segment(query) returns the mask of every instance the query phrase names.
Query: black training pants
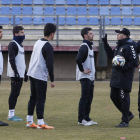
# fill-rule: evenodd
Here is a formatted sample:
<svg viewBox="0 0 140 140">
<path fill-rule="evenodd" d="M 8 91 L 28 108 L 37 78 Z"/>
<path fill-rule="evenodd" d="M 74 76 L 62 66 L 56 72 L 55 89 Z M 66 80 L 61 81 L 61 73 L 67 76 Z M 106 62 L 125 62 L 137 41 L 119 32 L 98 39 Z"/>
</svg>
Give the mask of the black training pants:
<svg viewBox="0 0 140 140">
<path fill-rule="evenodd" d="M 138 109 L 139 113 L 140 114 L 140 71 L 139 74 L 139 85 L 138 98 Z M 139 117 L 140 117 L 140 115 L 139 114 Z"/>
<path fill-rule="evenodd" d="M 11 92 L 9 98 L 9 109 L 12 110 L 10 109 L 15 109 L 15 108 L 17 101 L 18 96 L 19 96 L 23 81 L 23 78 L 20 78 L 20 82 L 18 83 L 15 82 L 14 77 L 11 77 Z"/>
<path fill-rule="evenodd" d="M 130 105 L 130 98 L 129 91 L 125 90 L 123 90 L 116 88 L 111 87 L 111 92 L 110 97 L 114 104 L 122 114 L 122 121 L 128 123 L 129 123 L 128 120 L 128 116 L 132 115 L 133 114 L 129 111 Z"/>
<path fill-rule="evenodd" d="M 30 84 L 31 92 L 30 99 L 28 103 L 28 115 L 33 115 L 34 113 L 34 109 L 36 105 L 36 109 L 37 119 L 43 119 L 44 117 L 44 109 L 46 97 L 47 86 L 47 82 L 45 81 L 40 80 L 30 77 Z"/>
<path fill-rule="evenodd" d="M 81 86 L 81 97 L 79 102 L 78 117 L 78 122 L 80 122 L 84 119 L 88 121 L 92 120 L 89 118 L 89 114 L 91 109 L 91 105 L 93 97 L 94 83 L 94 81 L 92 81 L 86 78 L 80 80 Z"/>
</svg>

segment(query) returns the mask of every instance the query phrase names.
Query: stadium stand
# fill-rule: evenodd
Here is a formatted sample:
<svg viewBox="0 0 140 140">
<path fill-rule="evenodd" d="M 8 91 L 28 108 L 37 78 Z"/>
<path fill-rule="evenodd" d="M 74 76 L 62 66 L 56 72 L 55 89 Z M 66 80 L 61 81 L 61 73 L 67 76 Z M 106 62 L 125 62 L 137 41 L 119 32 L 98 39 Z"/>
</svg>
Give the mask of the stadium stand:
<svg viewBox="0 0 140 140">
<path fill-rule="evenodd" d="M 110 4 L 113 5 L 120 5 L 120 0 L 110 0 Z"/>
<path fill-rule="evenodd" d="M 43 13 L 43 7 L 41 6 L 34 6 L 33 9 L 33 14 L 36 15 L 42 15 Z"/>
<path fill-rule="evenodd" d="M 56 15 L 65 15 L 65 7 L 56 7 Z"/>
<path fill-rule="evenodd" d="M 140 0 L 132 0 L 132 4 L 135 5 L 140 5 Z"/>
<path fill-rule="evenodd" d="M 67 7 L 67 15 L 76 15 L 76 7 Z"/>
<path fill-rule="evenodd" d="M 78 19 L 77 24 L 80 25 L 87 25 L 87 17 L 78 17 Z"/>
<path fill-rule="evenodd" d="M 3 25 L 9 25 L 9 17 L 0 17 L 0 24 Z"/>
<path fill-rule="evenodd" d="M 134 25 L 140 25 L 140 17 L 134 17 Z"/>
<path fill-rule="evenodd" d="M 109 15 L 109 7 L 100 7 L 100 15 Z"/>
<path fill-rule="evenodd" d="M 8 6 L 2 6 L 1 9 L 1 13 L 0 14 L 3 15 L 9 15 L 10 13 L 10 7 Z"/>
<path fill-rule="evenodd" d="M 19 6 L 12 6 L 11 13 L 13 15 L 20 15 L 21 13 L 21 7 Z"/>
<path fill-rule="evenodd" d="M 132 15 L 132 11 L 131 7 L 122 7 L 122 15 Z"/>
<path fill-rule="evenodd" d="M 34 0 L 33 3 L 35 5 L 42 5 L 43 4 L 43 0 Z"/>
<path fill-rule="evenodd" d="M 121 25 L 121 18 L 119 17 L 112 17 L 111 20 L 111 25 Z"/>
<path fill-rule="evenodd" d="M 98 0 L 88 0 L 88 5 L 98 5 Z"/>
<path fill-rule="evenodd" d="M 47 15 L 54 15 L 54 7 L 45 7 L 44 10 L 44 14 Z"/>
<path fill-rule="evenodd" d="M 22 24 L 25 25 L 31 25 L 32 23 L 32 18 L 30 17 L 22 17 Z"/>
<path fill-rule="evenodd" d="M 55 0 L 55 4 L 58 5 L 65 5 L 65 0 Z"/>
<path fill-rule="evenodd" d="M 105 17 L 105 25 L 110 25 L 110 17 Z M 102 25 L 103 23 L 103 18 L 102 20 Z"/>
<path fill-rule="evenodd" d="M 87 5 L 87 0 L 77 0 L 77 4 L 80 5 Z"/>
<path fill-rule="evenodd" d="M 7 5 L 11 4 L 11 0 L 1 0 L 1 4 L 7 4 Z"/>
<path fill-rule="evenodd" d="M 87 15 L 87 7 L 78 7 L 77 10 L 77 15 Z"/>
<path fill-rule="evenodd" d="M 59 17 L 59 25 L 65 25 L 65 17 Z M 55 23 L 57 23 L 57 16 L 55 19 Z"/>
<path fill-rule="evenodd" d="M 25 15 L 31 15 L 32 13 L 32 8 L 33 7 L 29 6 L 24 7 L 26 6 L 22 7 L 22 14 Z"/>
<path fill-rule="evenodd" d="M 33 17 L 33 25 L 43 25 L 43 18 L 41 17 Z"/>
<path fill-rule="evenodd" d="M 99 0 L 99 4 L 102 5 L 109 5 L 109 0 Z"/>
<path fill-rule="evenodd" d="M 69 25 L 76 25 L 76 17 L 66 17 L 66 24 Z"/>
<path fill-rule="evenodd" d="M 15 23 L 16 25 L 20 25 L 21 23 L 20 17 L 15 17 Z M 13 25 L 13 21 L 14 23 L 13 18 L 13 17 L 11 17 L 11 25 Z"/>
<path fill-rule="evenodd" d="M 111 7 L 111 15 L 120 15 L 120 7 Z"/>
<path fill-rule="evenodd" d="M 23 4 L 26 5 L 31 5 L 32 4 L 32 0 L 23 0 Z"/>
<path fill-rule="evenodd" d="M 98 7 L 89 7 L 88 14 L 91 15 L 98 15 L 99 14 L 98 9 Z"/>
<path fill-rule="evenodd" d="M 133 7 L 133 15 L 140 15 L 140 7 Z"/>
<path fill-rule="evenodd" d="M 131 5 L 131 0 L 121 0 L 121 4 L 124 5 Z"/>
<path fill-rule="evenodd" d="M 54 5 L 54 0 L 45 0 L 45 5 Z"/>
<path fill-rule="evenodd" d="M 76 5 L 76 0 L 66 0 L 66 4 L 69 5 Z"/>
<path fill-rule="evenodd" d="M 132 25 L 132 17 L 123 17 L 122 22 L 123 25 Z"/>
<path fill-rule="evenodd" d="M 55 24 L 54 23 L 54 17 L 44 17 L 44 24 L 51 23 Z"/>
<path fill-rule="evenodd" d="M 99 21 L 98 17 L 89 17 L 89 25 L 99 25 Z"/>
<path fill-rule="evenodd" d="M 12 0 L 12 4 L 15 5 L 21 5 L 21 0 Z"/>
</svg>

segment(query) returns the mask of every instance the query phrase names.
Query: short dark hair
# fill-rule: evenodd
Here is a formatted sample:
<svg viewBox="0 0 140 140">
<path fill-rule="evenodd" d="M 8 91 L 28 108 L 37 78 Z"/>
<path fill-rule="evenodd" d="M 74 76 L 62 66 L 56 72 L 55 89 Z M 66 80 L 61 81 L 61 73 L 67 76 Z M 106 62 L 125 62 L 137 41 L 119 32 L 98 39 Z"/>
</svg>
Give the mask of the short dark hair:
<svg viewBox="0 0 140 140">
<path fill-rule="evenodd" d="M 0 25 L 0 29 L 3 29 L 2 25 L 1 27 Z"/>
<path fill-rule="evenodd" d="M 81 30 L 81 35 L 83 38 L 84 40 L 84 35 L 86 34 L 87 36 L 88 32 L 89 31 L 93 29 L 89 27 L 86 27 Z"/>
<path fill-rule="evenodd" d="M 20 33 L 18 32 L 24 30 L 25 29 L 21 26 L 14 26 L 13 29 L 13 34 L 15 37 L 15 33 Z"/>
<path fill-rule="evenodd" d="M 52 33 L 55 33 L 56 31 L 56 25 L 51 23 L 47 23 L 44 28 L 44 36 L 48 36 L 47 37 Z"/>
</svg>

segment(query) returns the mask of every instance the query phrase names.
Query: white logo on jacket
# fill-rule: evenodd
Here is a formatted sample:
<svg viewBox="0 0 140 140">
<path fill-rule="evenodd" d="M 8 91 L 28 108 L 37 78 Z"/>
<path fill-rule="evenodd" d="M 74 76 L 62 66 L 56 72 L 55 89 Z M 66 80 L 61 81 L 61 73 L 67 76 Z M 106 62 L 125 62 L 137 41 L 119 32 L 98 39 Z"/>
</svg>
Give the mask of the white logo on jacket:
<svg viewBox="0 0 140 140">
<path fill-rule="evenodd" d="M 133 58 L 136 59 L 136 53 L 133 46 L 130 46 L 131 50 L 132 50 Z"/>
</svg>

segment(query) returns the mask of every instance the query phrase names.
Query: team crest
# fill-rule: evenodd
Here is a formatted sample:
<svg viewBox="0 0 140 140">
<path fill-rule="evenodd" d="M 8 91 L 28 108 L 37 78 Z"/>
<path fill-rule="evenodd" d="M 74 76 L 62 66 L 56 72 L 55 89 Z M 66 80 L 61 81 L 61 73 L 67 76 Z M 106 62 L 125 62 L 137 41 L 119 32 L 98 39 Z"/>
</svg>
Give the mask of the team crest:
<svg viewBox="0 0 140 140">
<path fill-rule="evenodd" d="M 123 29 L 120 29 L 121 32 Z"/>
</svg>

